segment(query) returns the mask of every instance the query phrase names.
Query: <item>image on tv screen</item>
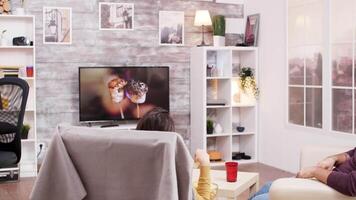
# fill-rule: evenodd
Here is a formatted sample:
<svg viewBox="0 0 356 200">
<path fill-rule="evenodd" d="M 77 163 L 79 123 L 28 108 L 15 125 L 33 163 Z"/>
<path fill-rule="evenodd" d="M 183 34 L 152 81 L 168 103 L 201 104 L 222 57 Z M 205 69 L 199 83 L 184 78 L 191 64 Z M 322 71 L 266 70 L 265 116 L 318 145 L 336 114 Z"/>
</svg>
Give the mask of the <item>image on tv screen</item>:
<svg viewBox="0 0 356 200">
<path fill-rule="evenodd" d="M 142 118 L 143 115 L 155 107 L 161 107 L 169 111 L 169 67 L 93 67 L 79 67 L 80 97 L 80 121 L 99 121 L 122 120 L 133 120 Z"/>
</svg>

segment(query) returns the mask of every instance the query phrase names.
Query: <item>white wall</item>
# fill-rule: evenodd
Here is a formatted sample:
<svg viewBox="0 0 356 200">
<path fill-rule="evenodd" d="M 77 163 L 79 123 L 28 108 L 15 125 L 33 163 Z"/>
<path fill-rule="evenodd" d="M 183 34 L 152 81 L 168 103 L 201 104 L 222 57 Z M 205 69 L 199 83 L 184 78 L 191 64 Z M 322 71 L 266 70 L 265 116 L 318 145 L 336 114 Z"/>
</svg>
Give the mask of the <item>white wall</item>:
<svg viewBox="0 0 356 200">
<path fill-rule="evenodd" d="M 285 170 L 293 172 L 297 172 L 299 168 L 299 154 L 301 147 L 308 145 L 356 146 L 356 135 L 337 134 L 326 131 L 321 131 L 314 129 L 295 127 L 287 124 L 287 90 L 286 86 L 287 82 L 286 49 L 286 12 L 287 14 L 286 5 L 287 0 L 247 0 L 245 3 L 247 15 L 257 13 L 261 13 L 260 34 L 259 42 L 260 52 L 260 87 L 261 91 L 260 106 L 260 127 L 259 156 L 260 162 Z"/>
</svg>

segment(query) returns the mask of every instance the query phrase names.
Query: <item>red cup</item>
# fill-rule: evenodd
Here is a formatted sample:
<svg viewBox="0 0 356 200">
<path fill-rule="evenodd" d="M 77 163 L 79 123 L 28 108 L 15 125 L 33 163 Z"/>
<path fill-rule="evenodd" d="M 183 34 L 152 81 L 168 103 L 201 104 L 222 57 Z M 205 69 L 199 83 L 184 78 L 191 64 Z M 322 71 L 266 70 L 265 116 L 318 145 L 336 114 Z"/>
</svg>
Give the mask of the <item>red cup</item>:
<svg viewBox="0 0 356 200">
<path fill-rule="evenodd" d="M 227 182 L 236 182 L 237 180 L 238 164 L 237 162 L 226 162 L 225 164 L 227 176 Z"/>
<path fill-rule="evenodd" d="M 33 77 L 34 71 L 34 70 L 33 66 L 26 66 L 26 73 L 27 77 Z"/>
</svg>

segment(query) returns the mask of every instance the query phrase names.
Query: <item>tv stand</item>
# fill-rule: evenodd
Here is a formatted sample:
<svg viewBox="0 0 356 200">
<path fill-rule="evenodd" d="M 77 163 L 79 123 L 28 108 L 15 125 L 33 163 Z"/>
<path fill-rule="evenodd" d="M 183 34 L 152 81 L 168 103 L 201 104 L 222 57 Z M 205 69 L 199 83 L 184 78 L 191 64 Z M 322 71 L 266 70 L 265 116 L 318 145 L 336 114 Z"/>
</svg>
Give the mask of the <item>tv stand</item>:
<svg viewBox="0 0 356 200">
<path fill-rule="evenodd" d="M 129 122 L 122 123 L 116 122 L 118 123 L 113 122 L 104 124 L 103 123 L 99 124 L 100 123 L 94 123 L 90 122 L 86 124 L 82 124 L 85 126 L 98 129 L 108 129 L 125 130 L 135 130 L 138 122 L 132 121 Z"/>
<path fill-rule="evenodd" d="M 102 128 L 106 128 L 117 127 L 121 126 L 118 124 L 111 124 L 107 125 L 103 125 L 99 126 Z"/>
</svg>

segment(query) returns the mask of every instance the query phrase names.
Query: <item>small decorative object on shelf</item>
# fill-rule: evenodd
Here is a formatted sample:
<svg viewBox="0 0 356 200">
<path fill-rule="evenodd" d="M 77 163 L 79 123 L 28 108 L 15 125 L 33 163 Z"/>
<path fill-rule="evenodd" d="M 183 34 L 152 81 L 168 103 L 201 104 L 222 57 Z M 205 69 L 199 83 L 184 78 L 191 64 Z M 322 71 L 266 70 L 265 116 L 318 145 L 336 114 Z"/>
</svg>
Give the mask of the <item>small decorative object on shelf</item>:
<svg viewBox="0 0 356 200">
<path fill-rule="evenodd" d="M 31 42 L 33 46 L 33 44 L 29 39 L 23 36 L 19 36 L 21 37 L 17 37 L 13 38 L 13 46 L 31 46 Z"/>
<path fill-rule="evenodd" d="M 0 15 L 3 14 L 3 15 L 7 15 L 11 14 L 11 5 L 10 0 L 0 0 Z"/>
<path fill-rule="evenodd" d="M 207 134 L 213 134 L 214 130 L 214 122 L 211 120 L 207 120 Z"/>
<path fill-rule="evenodd" d="M 236 127 L 236 130 L 241 133 L 242 132 L 246 131 L 245 130 L 245 127 L 244 127 L 240 125 Z"/>
<path fill-rule="evenodd" d="M 215 64 L 208 64 L 207 67 L 207 77 L 215 77 L 219 75 L 218 69 L 217 68 Z"/>
<path fill-rule="evenodd" d="M 207 46 L 205 42 L 205 29 L 204 31 L 205 26 L 211 26 L 212 24 L 211 17 L 210 19 L 210 14 L 208 10 L 197 10 L 195 15 L 194 26 L 201 26 L 202 28 L 202 41 L 200 45 L 197 46 Z"/>
<path fill-rule="evenodd" d="M 247 18 L 246 28 L 245 33 L 245 45 L 248 46 L 256 46 L 258 45 L 258 41 L 259 25 L 260 16 L 259 14 L 255 14 L 253 15 L 249 15 Z"/>
<path fill-rule="evenodd" d="M 226 104 L 226 100 L 224 99 L 208 99 L 207 102 L 207 106 L 225 106 Z"/>
<path fill-rule="evenodd" d="M 214 125 L 214 129 L 215 133 L 220 134 L 223 132 L 223 128 L 222 127 L 219 123 L 215 123 Z"/>
<path fill-rule="evenodd" d="M 15 10 L 15 14 L 18 15 L 25 15 L 25 9 L 24 8 L 25 4 L 25 0 L 20 0 L 21 2 L 21 7 L 16 8 Z"/>
<path fill-rule="evenodd" d="M 3 30 L 2 32 L 1 30 L 0 42 L 0 46 L 7 46 L 7 41 L 5 37 L 5 32 L 6 34 L 7 30 Z"/>
<path fill-rule="evenodd" d="M 245 154 L 245 152 L 233 152 L 232 155 L 232 159 L 235 160 L 251 160 L 251 156 Z"/>
<path fill-rule="evenodd" d="M 240 86 L 244 93 L 245 92 L 247 94 L 251 94 L 257 99 L 259 95 L 259 90 L 257 86 L 256 79 L 255 80 L 253 69 L 249 67 L 243 67 L 240 71 L 239 75 L 240 79 Z"/>
<path fill-rule="evenodd" d="M 218 151 L 214 150 L 212 151 L 208 151 L 209 156 L 210 160 L 211 161 L 215 162 L 222 161 L 222 153 Z"/>
<path fill-rule="evenodd" d="M 31 126 L 30 128 L 30 125 L 26 124 L 24 124 L 21 129 L 21 139 L 28 139 L 28 134 L 30 130 Z"/>
<path fill-rule="evenodd" d="M 218 15 L 213 17 L 213 34 L 214 46 L 218 47 L 221 46 L 225 46 L 225 17 L 221 15 Z"/>
</svg>

